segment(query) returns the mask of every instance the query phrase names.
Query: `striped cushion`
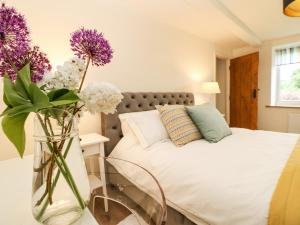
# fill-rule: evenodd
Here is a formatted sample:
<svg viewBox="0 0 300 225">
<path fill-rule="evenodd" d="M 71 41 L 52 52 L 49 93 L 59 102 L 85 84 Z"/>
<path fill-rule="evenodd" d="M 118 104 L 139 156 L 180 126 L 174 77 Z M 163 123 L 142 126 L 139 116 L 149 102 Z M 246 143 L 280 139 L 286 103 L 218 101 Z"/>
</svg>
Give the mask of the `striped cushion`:
<svg viewBox="0 0 300 225">
<path fill-rule="evenodd" d="M 200 132 L 193 122 L 192 121 L 186 111 L 184 106 L 180 105 L 166 105 L 164 106 L 156 106 L 156 107 L 160 113 L 161 119 L 169 135 L 172 142 L 178 146 L 181 146 L 186 144 L 192 141 L 201 139 L 202 138 Z"/>
</svg>

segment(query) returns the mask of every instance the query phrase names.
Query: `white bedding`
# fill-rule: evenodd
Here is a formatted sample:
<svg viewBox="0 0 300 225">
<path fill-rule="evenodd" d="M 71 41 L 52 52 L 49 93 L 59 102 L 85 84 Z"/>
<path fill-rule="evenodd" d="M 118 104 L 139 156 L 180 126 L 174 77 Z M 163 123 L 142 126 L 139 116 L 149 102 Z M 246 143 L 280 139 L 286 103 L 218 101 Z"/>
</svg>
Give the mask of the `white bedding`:
<svg viewBox="0 0 300 225">
<path fill-rule="evenodd" d="M 179 148 L 168 141 L 157 143 L 144 150 L 140 145 L 131 141 L 130 145 L 126 147 L 126 139 L 122 140 L 110 156 L 135 162 L 148 170 L 157 178 L 164 191 L 168 205 L 179 211 L 197 224 L 226 225 L 267 225 L 267 220 L 270 201 L 278 180 L 288 158 L 298 139 L 299 135 L 291 134 L 233 128 L 233 135 L 227 137 L 218 143 L 212 145 L 204 140 L 195 141 Z M 122 168 L 122 173 L 133 180 L 140 187 L 148 187 L 147 181 L 139 179 L 139 174 Z"/>
</svg>

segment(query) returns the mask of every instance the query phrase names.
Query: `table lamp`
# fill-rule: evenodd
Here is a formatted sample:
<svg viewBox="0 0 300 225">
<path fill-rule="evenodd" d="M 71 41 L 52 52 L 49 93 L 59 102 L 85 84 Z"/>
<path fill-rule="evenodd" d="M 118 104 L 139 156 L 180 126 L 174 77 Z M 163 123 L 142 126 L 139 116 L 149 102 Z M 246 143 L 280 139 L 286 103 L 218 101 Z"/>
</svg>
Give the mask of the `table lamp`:
<svg viewBox="0 0 300 225">
<path fill-rule="evenodd" d="M 200 89 L 201 93 L 210 94 L 216 94 L 221 93 L 220 90 L 218 82 L 205 82 L 201 84 Z"/>
<path fill-rule="evenodd" d="M 218 82 L 205 82 L 200 85 L 200 93 L 206 94 L 210 94 L 212 95 L 216 94 L 221 93 Z M 214 97 L 212 100 L 214 104 L 215 102 Z"/>
</svg>

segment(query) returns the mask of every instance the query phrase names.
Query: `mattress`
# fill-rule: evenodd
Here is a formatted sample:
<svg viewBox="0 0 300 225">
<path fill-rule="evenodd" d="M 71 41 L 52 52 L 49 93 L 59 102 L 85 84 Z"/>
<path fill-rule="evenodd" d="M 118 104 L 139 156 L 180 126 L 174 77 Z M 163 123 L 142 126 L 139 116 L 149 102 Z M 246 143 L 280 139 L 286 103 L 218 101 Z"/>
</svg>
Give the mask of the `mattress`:
<svg viewBox="0 0 300 225">
<path fill-rule="evenodd" d="M 149 148 L 142 148 L 138 143 L 126 145 L 126 137 L 122 139 L 110 155 L 112 157 L 127 160 L 138 164 L 146 169 L 156 177 L 164 191 L 167 204 L 184 215 L 198 225 L 210 224 L 215 225 L 267 225 L 269 205 L 279 177 L 299 137 L 297 134 L 280 133 L 265 131 L 255 131 L 244 129 L 232 128 L 233 134 L 214 144 L 209 143 L 203 140 L 194 141 L 182 147 L 177 147 L 169 140 L 156 143 Z M 155 197 L 155 193 L 150 192 L 150 182 L 145 179 L 140 179 L 138 172 L 130 170 L 120 165 L 116 165 L 123 175 L 144 191 Z"/>
</svg>

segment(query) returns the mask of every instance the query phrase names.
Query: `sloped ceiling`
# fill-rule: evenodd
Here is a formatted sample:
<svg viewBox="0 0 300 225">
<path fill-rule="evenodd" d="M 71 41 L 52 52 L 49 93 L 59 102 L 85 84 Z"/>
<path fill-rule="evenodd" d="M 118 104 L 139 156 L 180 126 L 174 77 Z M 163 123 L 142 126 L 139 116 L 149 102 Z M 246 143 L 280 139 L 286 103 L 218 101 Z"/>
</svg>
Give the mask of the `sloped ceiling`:
<svg viewBox="0 0 300 225">
<path fill-rule="evenodd" d="M 293 35 L 300 34 L 300 17 L 289 17 L 285 16 L 282 12 L 282 8 L 283 2 L 282 0 L 220 0 L 223 4 L 227 6 L 229 10 L 242 20 L 249 28 L 255 32 L 258 37 L 262 40 L 267 40 L 276 39 Z"/>
<path fill-rule="evenodd" d="M 282 10 L 282 0 L 127 0 L 118 2 L 146 16 L 151 18 L 178 28 L 196 35 L 202 38 L 213 42 L 219 46 L 233 49 L 243 47 L 247 45 L 251 45 L 256 46 L 261 45 L 262 41 L 284 37 L 300 33 L 300 18 L 290 18 L 283 15 Z"/>
</svg>

